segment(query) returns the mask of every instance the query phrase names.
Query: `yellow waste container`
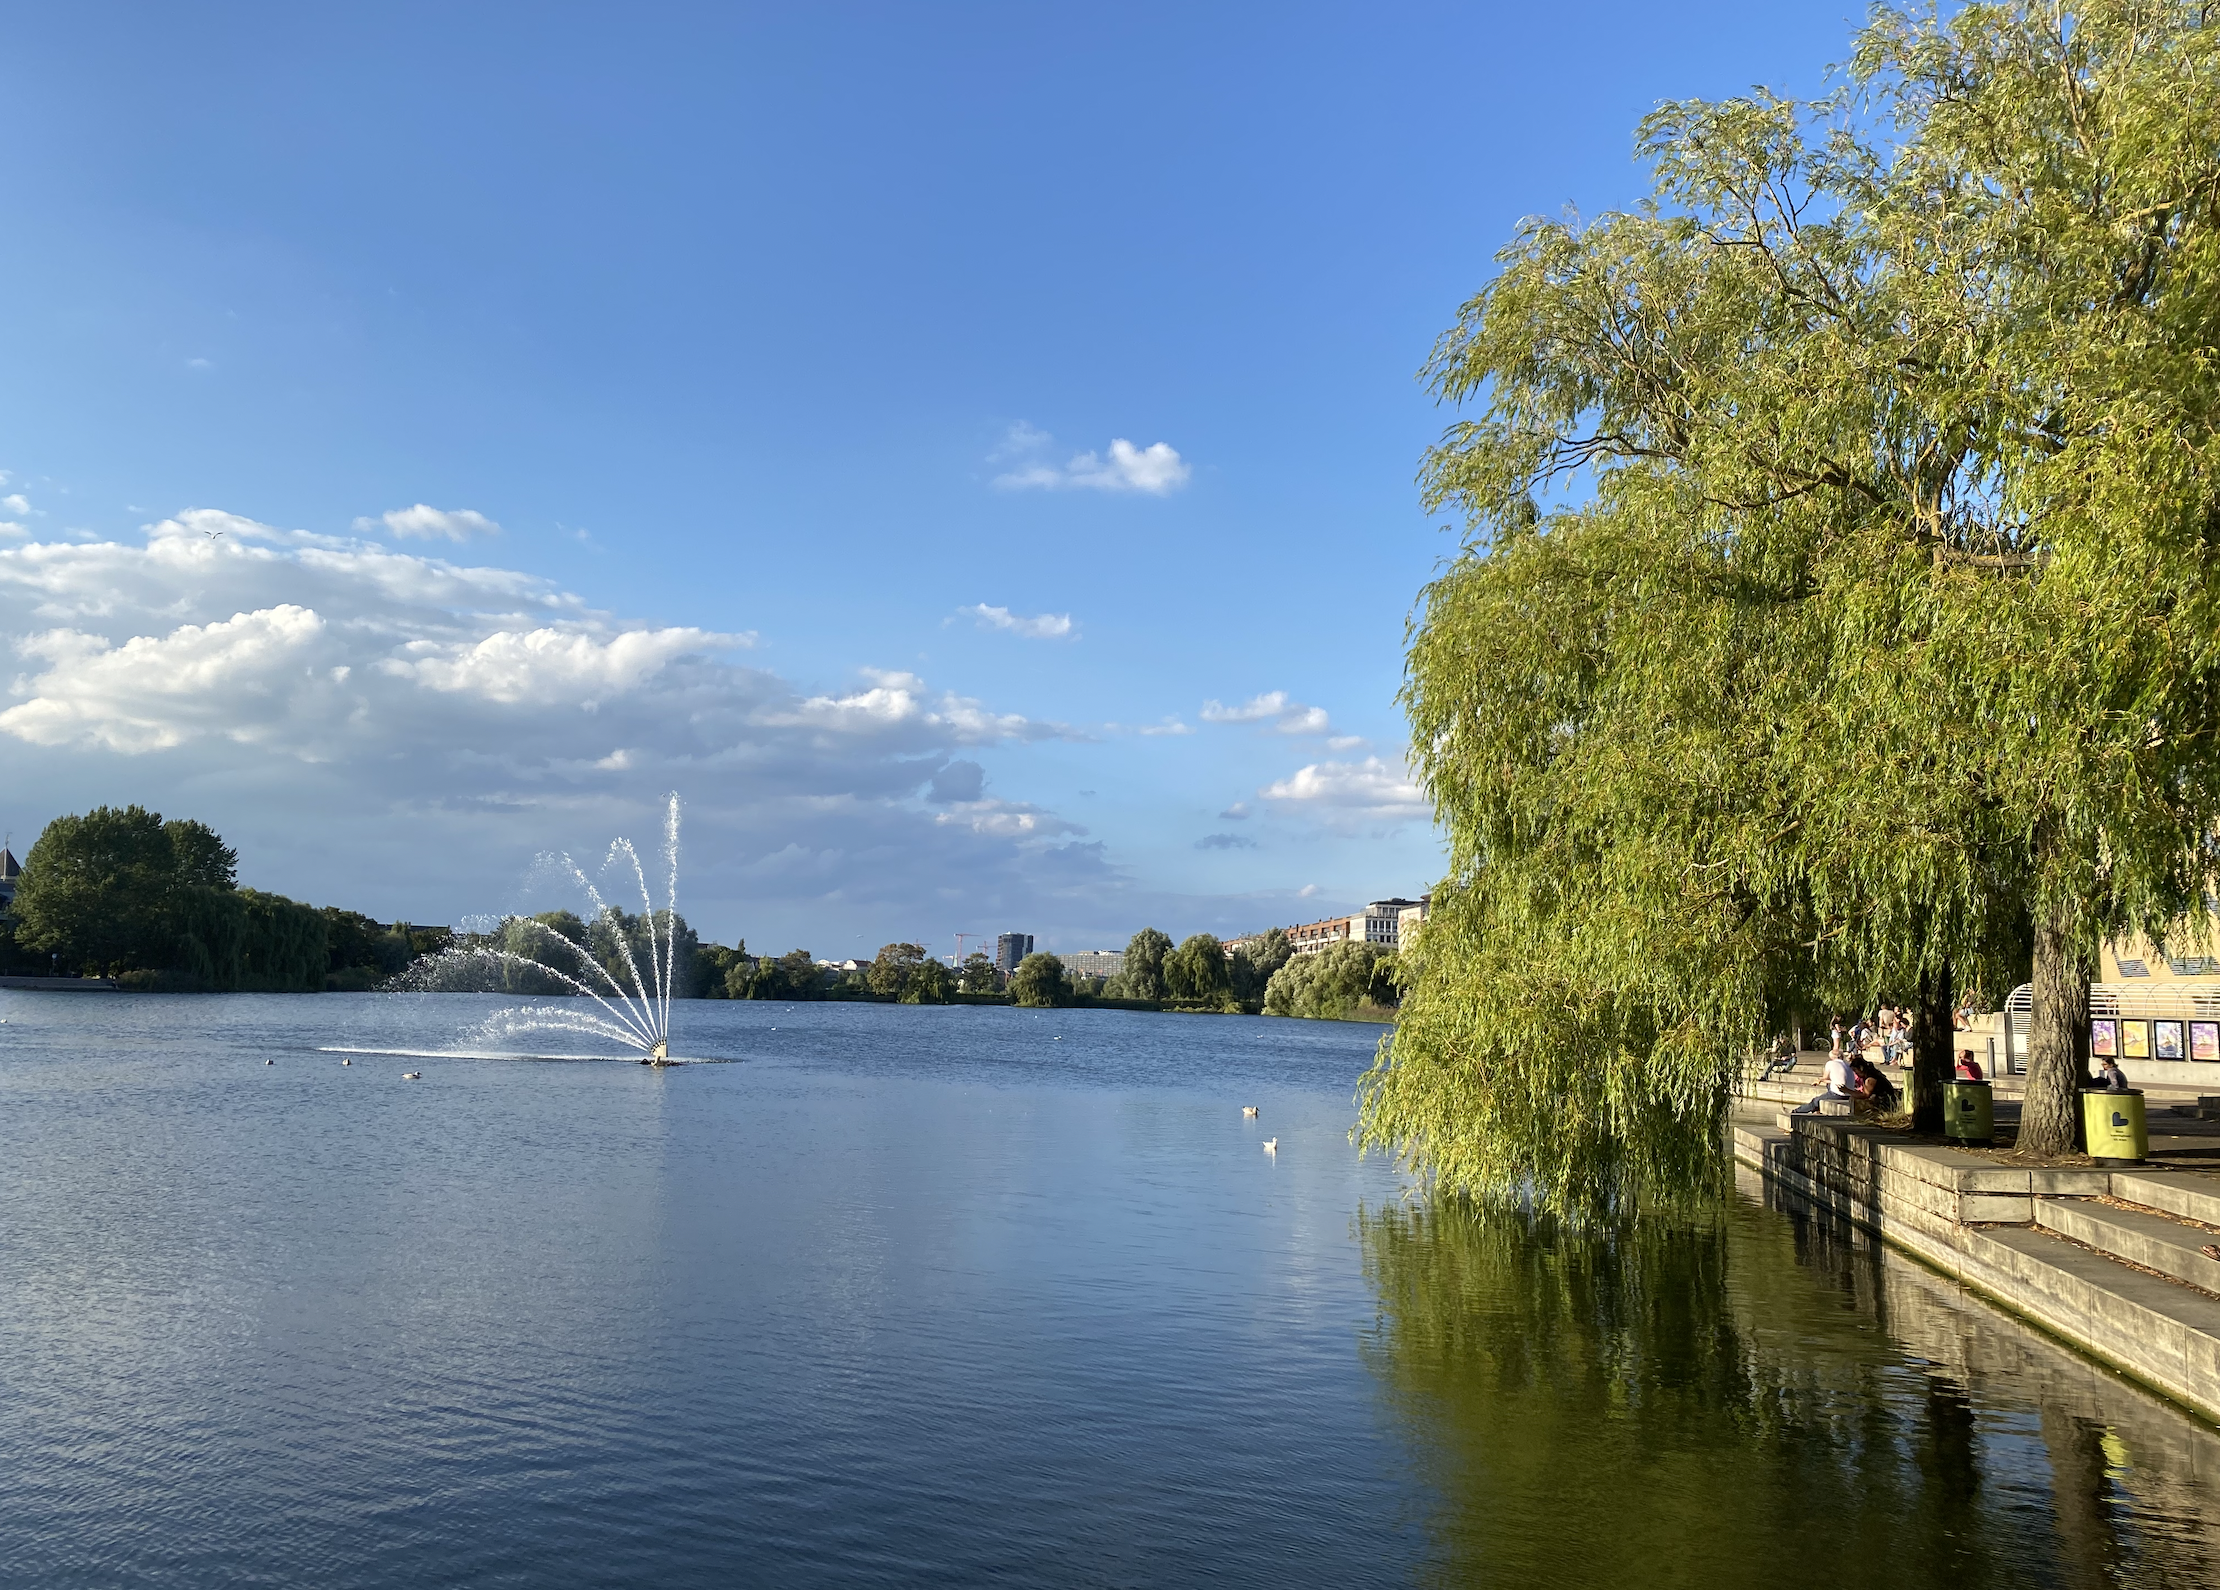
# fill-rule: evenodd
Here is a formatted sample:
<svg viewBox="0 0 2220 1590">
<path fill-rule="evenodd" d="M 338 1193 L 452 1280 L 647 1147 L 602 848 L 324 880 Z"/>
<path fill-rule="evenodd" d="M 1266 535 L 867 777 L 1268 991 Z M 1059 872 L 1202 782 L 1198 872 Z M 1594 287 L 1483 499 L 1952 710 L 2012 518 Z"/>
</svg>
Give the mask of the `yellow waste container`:
<svg viewBox="0 0 2220 1590">
<path fill-rule="evenodd" d="M 1989 1082 L 1952 1079 L 1944 1083 L 1944 1134 L 1947 1139 L 1969 1143 L 1988 1144 L 1994 1141 L 1993 1093 Z"/>
<path fill-rule="evenodd" d="M 2102 1164 L 2137 1164 L 2147 1160 L 2149 1143 L 2144 1097 L 2140 1091 L 2110 1092 L 2091 1090 L 2082 1093 L 2088 1152 Z"/>
</svg>

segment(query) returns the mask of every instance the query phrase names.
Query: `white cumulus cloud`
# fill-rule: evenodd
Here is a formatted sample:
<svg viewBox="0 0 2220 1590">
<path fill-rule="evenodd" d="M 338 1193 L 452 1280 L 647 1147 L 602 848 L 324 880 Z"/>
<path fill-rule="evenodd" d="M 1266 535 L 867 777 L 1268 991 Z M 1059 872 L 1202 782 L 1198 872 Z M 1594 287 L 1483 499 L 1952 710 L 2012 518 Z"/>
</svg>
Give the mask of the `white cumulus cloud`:
<svg viewBox="0 0 2220 1590">
<path fill-rule="evenodd" d="M 395 677 L 412 679 L 435 690 L 472 693 L 494 702 L 571 703 L 588 707 L 638 687 L 671 662 L 686 653 L 725 650 L 747 644 L 747 637 L 720 635 L 692 628 L 633 630 L 606 637 L 566 630 L 543 628 L 524 632 L 504 631 L 470 644 L 420 640 L 410 642 L 377 666 Z"/>
<path fill-rule="evenodd" d="M 325 697 L 331 684 L 328 665 L 318 677 L 327 627 L 316 612 L 289 603 L 204 625 L 184 624 L 160 636 L 135 636 L 116 646 L 100 635 L 62 628 L 18 640 L 18 654 L 47 664 L 43 671 L 15 679 L 9 693 L 29 698 L 0 713 L 0 731 L 42 745 L 88 744 L 128 753 L 168 748 L 207 733 L 250 744 L 272 738 L 303 697 Z"/>
<path fill-rule="evenodd" d="M 1327 761 L 1307 765 L 1288 777 L 1265 786 L 1258 792 L 1264 799 L 1310 809 L 1329 816 L 1338 815 L 1397 820 L 1427 816 L 1429 808 L 1422 792 L 1412 784 L 1404 771 L 1374 755 L 1357 762 Z"/>
<path fill-rule="evenodd" d="M 1060 464 L 1054 460 L 1054 438 L 1023 423 L 1013 427 L 992 458 L 1010 465 L 992 484 L 1003 489 L 1081 489 L 1167 495 L 1187 483 L 1193 470 L 1170 444 L 1160 441 L 1141 448 L 1125 438 L 1113 438 L 1106 453 L 1079 452 Z"/>
<path fill-rule="evenodd" d="M 475 536 L 501 534 L 501 526 L 486 516 L 469 509 L 442 510 L 420 503 L 407 508 L 389 511 L 376 518 L 362 517 L 353 522 L 357 532 L 372 532 L 380 523 L 396 536 L 401 538 L 440 539 L 461 543 Z"/>
<path fill-rule="evenodd" d="M 957 609 L 960 615 L 973 617 L 979 628 L 1006 631 L 1026 638 L 1041 639 L 1067 638 L 1074 633 L 1074 622 L 1069 614 L 1041 614 L 1030 617 L 1013 613 L 1009 608 L 981 603 Z"/>
</svg>

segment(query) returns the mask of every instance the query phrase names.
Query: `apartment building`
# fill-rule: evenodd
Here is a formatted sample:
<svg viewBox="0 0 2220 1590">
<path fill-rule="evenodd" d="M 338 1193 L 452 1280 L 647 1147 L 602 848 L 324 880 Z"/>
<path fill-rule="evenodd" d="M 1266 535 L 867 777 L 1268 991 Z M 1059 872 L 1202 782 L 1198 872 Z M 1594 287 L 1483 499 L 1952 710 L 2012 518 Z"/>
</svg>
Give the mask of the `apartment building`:
<svg viewBox="0 0 2220 1590">
<path fill-rule="evenodd" d="M 1370 902 L 1362 912 L 1287 928 L 1296 955 L 1318 954 L 1333 943 L 1348 942 L 1371 943 L 1393 950 L 1399 946 L 1403 922 L 1408 913 L 1417 912 L 1414 922 L 1423 922 L 1427 902 L 1395 898 Z"/>
<path fill-rule="evenodd" d="M 1068 974 L 1080 976 L 1107 978 L 1121 974 L 1123 968 L 1124 952 L 1119 950 L 1094 950 L 1061 953 L 1059 958 Z"/>
</svg>

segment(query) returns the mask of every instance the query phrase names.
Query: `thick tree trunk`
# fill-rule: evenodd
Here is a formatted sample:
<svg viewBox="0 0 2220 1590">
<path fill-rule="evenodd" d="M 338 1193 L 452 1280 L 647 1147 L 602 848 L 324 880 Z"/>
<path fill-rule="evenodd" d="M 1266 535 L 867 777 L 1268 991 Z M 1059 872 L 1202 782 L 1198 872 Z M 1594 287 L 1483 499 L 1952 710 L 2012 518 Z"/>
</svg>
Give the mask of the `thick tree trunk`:
<svg viewBox="0 0 2220 1590">
<path fill-rule="evenodd" d="M 2028 1068 L 2018 1145 L 2025 1152 L 2062 1155 L 2078 1148 L 2081 1126 L 2078 1092 L 2089 1084 L 2088 1064 L 2089 966 L 2064 924 L 2055 918 L 2036 925 L 2031 986 L 2032 1010 L 2028 1033 Z"/>
<path fill-rule="evenodd" d="M 1939 1134 L 1943 1128 L 1943 1084 L 1952 1074 L 1954 979 L 1951 964 L 1947 960 L 1920 975 L 1913 1031 L 1913 1069 L 1908 1101 L 1915 1132 Z"/>
</svg>

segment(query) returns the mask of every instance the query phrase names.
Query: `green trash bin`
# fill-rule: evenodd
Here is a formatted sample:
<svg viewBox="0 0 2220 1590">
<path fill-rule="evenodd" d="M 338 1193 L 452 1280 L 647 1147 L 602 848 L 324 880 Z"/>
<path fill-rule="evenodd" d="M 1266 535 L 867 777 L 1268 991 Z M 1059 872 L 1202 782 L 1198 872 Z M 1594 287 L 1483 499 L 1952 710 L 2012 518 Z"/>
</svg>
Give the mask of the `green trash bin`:
<svg viewBox="0 0 2220 1590">
<path fill-rule="evenodd" d="M 1993 1092 L 1989 1082 L 1951 1079 L 1945 1082 L 1943 1095 L 1944 1133 L 1946 1139 L 1973 1144 L 1991 1144 L 1994 1140 Z"/>
<path fill-rule="evenodd" d="M 2148 1134 L 2144 1097 L 2140 1091 L 2111 1092 L 2091 1090 L 2082 1093 L 2088 1152 L 2103 1165 L 2129 1165 L 2142 1163 L 2148 1158 Z"/>
</svg>

